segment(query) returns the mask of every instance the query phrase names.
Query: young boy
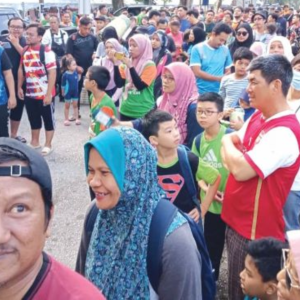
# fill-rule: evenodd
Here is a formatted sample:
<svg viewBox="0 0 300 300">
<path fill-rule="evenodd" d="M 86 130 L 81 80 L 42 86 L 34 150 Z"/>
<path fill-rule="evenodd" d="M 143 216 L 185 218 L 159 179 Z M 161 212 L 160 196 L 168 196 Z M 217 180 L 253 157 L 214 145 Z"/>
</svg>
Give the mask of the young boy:
<svg viewBox="0 0 300 300">
<path fill-rule="evenodd" d="M 219 94 L 223 97 L 225 105 L 225 110 L 229 110 L 239 104 L 238 103 L 241 90 L 247 87 L 248 83 L 247 74 L 247 68 L 252 60 L 253 56 L 252 52 L 248 49 L 244 47 L 240 47 L 234 53 L 233 57 L 235 72 L 229 75 L 224 76 L 221 81 L 220 89 Z"/>
<path fill-rule="evenodd" d="M 196 137 L 193 143 L 192 152 L 219 171 L 221 178 L 219 189 L 205 217 L 204 228 L 204 233 L 213 268 L 215 269 L 215 279 L 218 281 L 220 264 L 225 241 L 225 233 L 226 225 L 221 219 L 220 213 L 221 215 L 223 195 L 229 173 L 222 163 L 220 150 L 222 137 L 231 130 L 220 124 L 223 117 L 224 102 L 222 98 L 219 94 L 211 92 L 201 95 L 197 102 L 196 115 L 198 123 L 205 131 Z M 205 203 L 205 193 L 207 186 L 201 181 L 201 194 L 200 194 L 202 203 Z"/>
<path fill-rule="evenodd" d="M 277 282 L 276 275 L 281 269 L 282 248 L 286 248 L 286 244 L 273 238 L 265 238 L 252 241 L 247 245 L 247 255 L 245 259 L 245 269 L 240 273 L 241 285 L 244 294 L 246 295 L 244 300 L 273 300 L 277 299 Z"/>
<path fill-rule="evenodd" d="M 200 215 L 195 203 L 191 199 L 180 164 L 177 149 L 179 145 L 180 138 L 180 134 L 173 116 L 166 112 L 160 110 L 150 111 L 144 118 L 143 123 L 143 133 L 146 139 L 157 149 L 158 161 L 157 171 L 160 185 L 165 191 L 169 200 L 176 206 L 183 211 L 188 214 L 197 222 L 200 220 Z M 195 186 L 198 186 L 197 181 L 202 180 L 209 184 L 205 198 L 205 202 L 201 206 L 201 210 L 202 216 L 204 216 L 218 189 L 220 178 L 218 171 L 190 152 L 187 152 L 190 167 L 195 180 Z"/>
</svg>

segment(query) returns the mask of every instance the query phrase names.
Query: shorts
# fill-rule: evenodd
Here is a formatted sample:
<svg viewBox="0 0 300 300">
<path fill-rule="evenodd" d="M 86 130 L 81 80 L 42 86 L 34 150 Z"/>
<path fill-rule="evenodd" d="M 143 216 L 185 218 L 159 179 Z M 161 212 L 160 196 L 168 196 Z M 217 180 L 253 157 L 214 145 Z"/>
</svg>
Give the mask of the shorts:
<svg viewBox="0 0 300 300">
<path fill-rule="evenodd" d="M 78 102 L 79 99 L 77 98 L 66 98 L 65 96 L 64 101 L 68 103 L 74 102 Z"/>
<path fill-rule="evenodd" d="M 24 106 L 24 100 L 22 100 L 17 97 L 16 96 L 17 102 L 17 104 L 15 108 L 10 111 L 10 118 L 13 122 L 14 121 L 20 122 L 22 117 Z"/>
<path fill-rule="evenodd" d="M 25 106 L 27 111 L 28 117 L 30 124 L 32 130 L 38 130 L 42 128 L 42 121 L 43 119 L 45 130 L 48 131 L 53 131 L 55 127 L 54 112 L 54 102 L 53 102 L 49 105 L 44 106 L 43 100 L 38 100 L 27 97 L 25 97 Z"/>
<path fill-rule="evenodd" d="M 64 97 L 65 101 L 68 102 L 78 101 L 79 97 L 78 92 L 78 90 L 71 90 L 67 92 Z"/>
</svg>

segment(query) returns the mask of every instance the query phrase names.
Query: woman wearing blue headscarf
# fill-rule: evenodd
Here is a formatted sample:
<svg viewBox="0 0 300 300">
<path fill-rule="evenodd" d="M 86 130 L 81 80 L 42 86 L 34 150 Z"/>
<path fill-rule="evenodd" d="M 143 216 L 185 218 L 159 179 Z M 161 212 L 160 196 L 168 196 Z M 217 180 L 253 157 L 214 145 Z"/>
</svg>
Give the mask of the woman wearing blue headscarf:
<svg viewBox="0 0 300 300">
<path fill-rule="evenodd" d="M 84 232 L 82 239 L 76 269 L 101 290 L 108 300 L 135 299 L 173 299 L 202 299 L 201 286 L 201 259 L 188 224 L 184 218 L 178 212 L 169 228 L 164 243 L 162 255 L 162 270 L 157 295 L 152 288 L 147 273 L 147 256 L 149 231 L 151 220 L 158 202 L 163 197 L 163 192 L 158 183 L 157 172 L 157 160 L 155 152 L 147 141 L 134 129 L 117 127 L 109 129 L 85 144 L 85 158 L 88 183 L 96 196 L 96 205 L 99 209 L 88 246 Z"/>
</svg>

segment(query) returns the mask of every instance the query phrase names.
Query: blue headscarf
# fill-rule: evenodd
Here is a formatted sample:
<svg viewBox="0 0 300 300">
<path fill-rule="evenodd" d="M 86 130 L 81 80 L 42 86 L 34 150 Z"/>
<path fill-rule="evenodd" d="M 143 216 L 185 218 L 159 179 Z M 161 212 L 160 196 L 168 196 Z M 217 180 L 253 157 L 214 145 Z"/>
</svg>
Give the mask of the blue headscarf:
<svg viewBox="0 0 300 300">
<path fill-rule="evenodd" d="M 157 158 L 155 152 L 147 141 L 134 129 L 126 128 L 112 128 L 105 131 L 90 141 L 85 146 L 85 161 L 87 167 L 91 146 L 96 149 L 109 167 L 121 191 L 121 196 L 117 205 L 112 210 L 99 210 L 91 238 L 87 255 L 85 277 L 101 290 L 108 300 L 125 299 L 150 299 L 149 279 L 147 275 L 147 253 L 149 229 L 153 213 L 158 201 L 165 195 L 158 183 L 157 170 Z M 185 220 L 178 214 L 168 230 L 168 234 L 183 224 Z"/>
</svg>

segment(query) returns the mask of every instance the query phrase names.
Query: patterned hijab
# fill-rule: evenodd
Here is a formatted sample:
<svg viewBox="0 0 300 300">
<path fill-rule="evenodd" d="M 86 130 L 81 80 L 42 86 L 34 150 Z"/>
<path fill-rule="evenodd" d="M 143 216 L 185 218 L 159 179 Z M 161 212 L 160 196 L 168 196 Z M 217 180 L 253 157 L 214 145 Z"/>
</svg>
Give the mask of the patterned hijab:
<svg viewBox="0 0 300 300">
<path fill-rule="evenodd" d="M 94 138 L 85 145 L 85 160 L 87 168 L 90 148 L 95 147 L 110 169 L 121 191 L 121 196 L 117 205 L 112 210 L 99 210 L 92 235 L 87 255 L 85 277 L 101 290 L 108 300 L 125 299 L 150 299 L 149 280 L 147 274 L 147 253 L 149 229 L 154 210 L 159 200 L 164 194 L 158 183 L 157 172 L 157 160 L 156 153 L 147 141 L 135 129 L 125 128 L 111 128 Z M 178 214 L 170 227 L 173 231 L 184 223 Z"/>
<path fill-rule="evenodd" d="M 181 144 L 185 141 L 187 134 L 187 127 L 186 122 L 188 106 L 192 101 L 197 99 L 199 95 L 198 90 L 196 84 L 196 79 L 194 74 L 190 68 L 184 63 L 178 62 L 174 62 L 164 68 L 163 73 L 167 70 L 172 74 L 175 81 L 175 90 L 171 93 L 163 93 L 161 102 L 158 107 L 160 109 L 169 112 L 175 119 L 177 123 L 181 136 Z"/>
</svg>

